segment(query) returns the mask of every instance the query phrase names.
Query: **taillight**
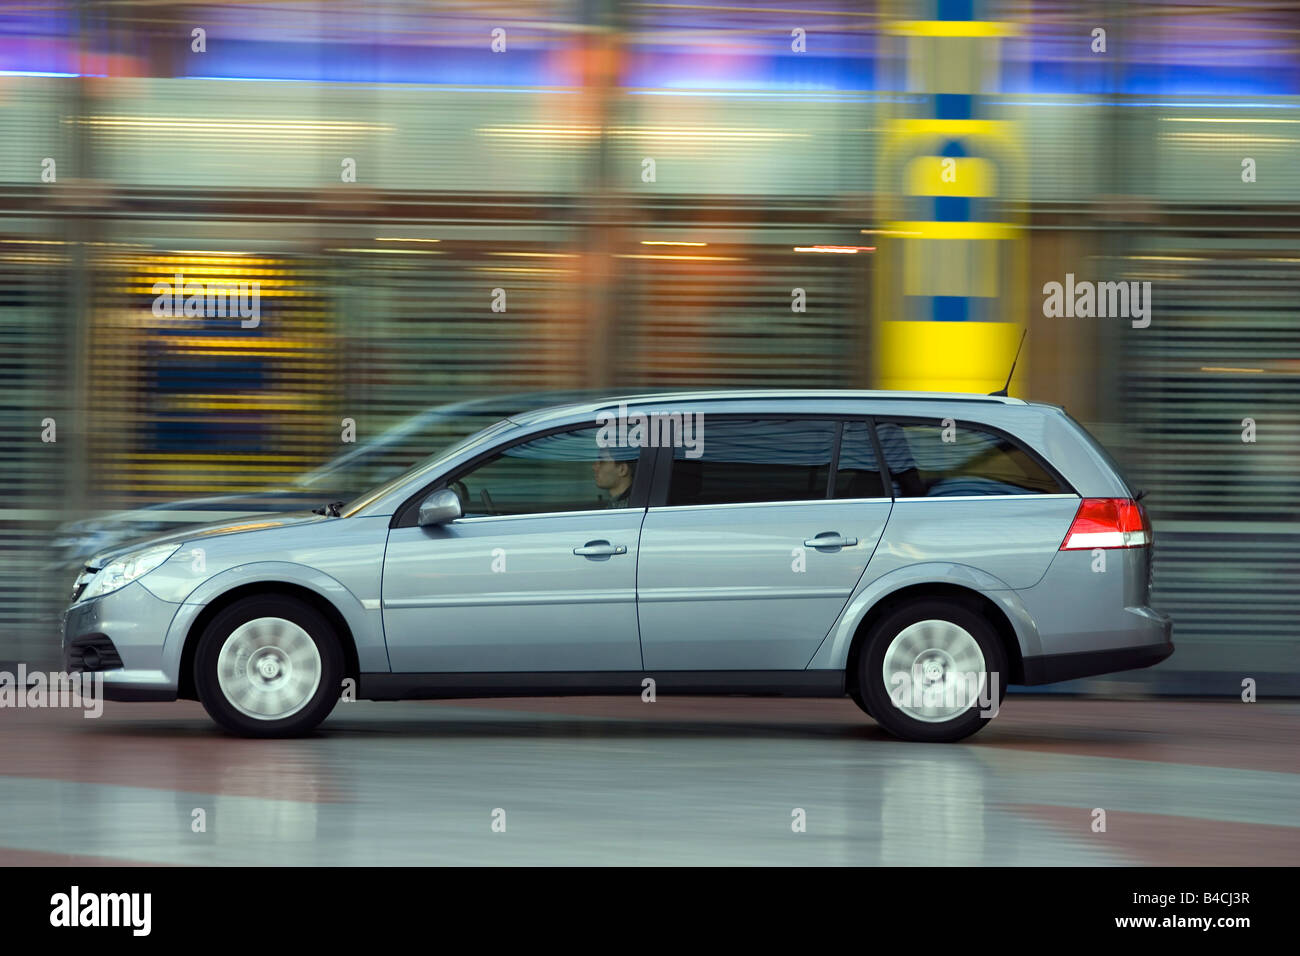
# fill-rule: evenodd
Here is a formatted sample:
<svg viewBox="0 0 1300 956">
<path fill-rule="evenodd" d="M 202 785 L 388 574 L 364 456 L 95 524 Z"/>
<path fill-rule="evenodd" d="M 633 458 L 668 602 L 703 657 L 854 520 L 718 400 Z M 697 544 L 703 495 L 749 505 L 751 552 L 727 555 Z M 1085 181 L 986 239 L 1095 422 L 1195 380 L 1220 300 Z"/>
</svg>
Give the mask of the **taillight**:
<svg viewBox="0 0 1300 956">
<path fill-rule="evenodd" d="M 1151 527 L 1144 510 L 1136 500 L 1124 498 L 1085 498 L 1081 502 L 1073 522 L 1059 550 L 1082 550 L 1145 547 L 1152 541 Z"/>
</svg>

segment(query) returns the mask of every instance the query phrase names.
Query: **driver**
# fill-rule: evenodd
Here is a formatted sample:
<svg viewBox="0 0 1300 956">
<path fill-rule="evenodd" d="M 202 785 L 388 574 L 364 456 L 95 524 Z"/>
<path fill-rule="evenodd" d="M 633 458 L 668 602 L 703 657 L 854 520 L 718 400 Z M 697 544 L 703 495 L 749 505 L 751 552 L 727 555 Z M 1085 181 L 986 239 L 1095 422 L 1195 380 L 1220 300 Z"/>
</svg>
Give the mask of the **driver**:
<svg viewBox="0 0 1300 956">
<path fill-rule="evenodd" d="M 630 506 L 630 495 L 634 478 L 634 462 L 630 460 L 614 460 L 609 448 L 601 448 L 598 459 L 593 463 L 593 478 L 597 487 L 609 494 L 608 508 L 625 508 Z"/>
</svg>

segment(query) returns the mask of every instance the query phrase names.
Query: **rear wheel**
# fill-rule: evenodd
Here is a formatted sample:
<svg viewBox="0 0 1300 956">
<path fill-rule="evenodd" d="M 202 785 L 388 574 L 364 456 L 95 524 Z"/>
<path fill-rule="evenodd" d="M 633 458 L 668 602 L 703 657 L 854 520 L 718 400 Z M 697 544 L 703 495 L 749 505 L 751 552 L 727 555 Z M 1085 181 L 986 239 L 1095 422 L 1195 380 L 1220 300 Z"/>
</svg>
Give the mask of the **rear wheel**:
<svg viewBox="0 0 1300 956">
<path fill-rule="evenodd" d="M 894 735 L 911 741 L 948 742 L 960 740 L 979 731 L 994 717 L 1006 691 L 1006 655 L 997 631 L 981 614 L 960 603 L 938 600 L 919 600 L 890 611 L 871 629 L 859 659 L 858 689 L 864 700 L 863 709 Z"/>
<path fill-rule="evenodd" d="M 218 613 L 203 632 L 195 655 L 195 681 L 199 698 L 211 717 L 224 728 L 239 735 L 254 737 L 280 737 L 300 735 L 311 731 L 330 713 L 338 699 L 343 673 L 343 657 L 337 634 L 322 614 L 307 604 L 288 597 L 261 595 L 238 600 Z"/>
</svg>

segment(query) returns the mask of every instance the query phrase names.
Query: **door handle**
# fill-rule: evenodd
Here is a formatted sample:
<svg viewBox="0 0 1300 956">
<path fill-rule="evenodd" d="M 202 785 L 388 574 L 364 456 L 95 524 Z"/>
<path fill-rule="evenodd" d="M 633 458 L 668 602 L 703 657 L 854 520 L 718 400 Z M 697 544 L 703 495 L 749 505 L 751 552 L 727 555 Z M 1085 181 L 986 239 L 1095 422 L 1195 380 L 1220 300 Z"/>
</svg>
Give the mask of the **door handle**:
<svg viewBox="0 0 1300 956">
<path fill-rule="evenodd" d="M 858 539 L 854 537 L 844 537 L 834 532 L 827 532 L 804 541 L 804 546 L 810 548 L 829 548 L 852 547 L 858 545 Z"/>
<path fill-rule="evenodd" d="M 598 540 L 587 542 L 585 546 L 573 548 L 573 554 L 581 556 L 598 556 L 621 555 L 627 552 L 626 546 L 620 545 L 612 545 L 607 541 Z"/>
</svg>

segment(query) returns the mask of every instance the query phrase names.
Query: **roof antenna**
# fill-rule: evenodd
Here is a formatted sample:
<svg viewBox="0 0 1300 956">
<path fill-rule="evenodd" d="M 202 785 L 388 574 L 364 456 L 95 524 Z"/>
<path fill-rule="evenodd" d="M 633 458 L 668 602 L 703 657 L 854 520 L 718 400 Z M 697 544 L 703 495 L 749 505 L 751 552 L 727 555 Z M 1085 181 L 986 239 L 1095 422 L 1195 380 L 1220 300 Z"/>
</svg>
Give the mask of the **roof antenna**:
<svg viewBox="0 0 1300 956">
<path fill-rule="evenodd" d="M 1001 397 L 1008 397 L 1008 390 L 1018 359 L 1021 350 L 1028 330 L 1026 329 L 1022 332 L 1022 336 L 1005 385 L 1001 390 L 989 393 L 990 396 Z"/>
</svg>

